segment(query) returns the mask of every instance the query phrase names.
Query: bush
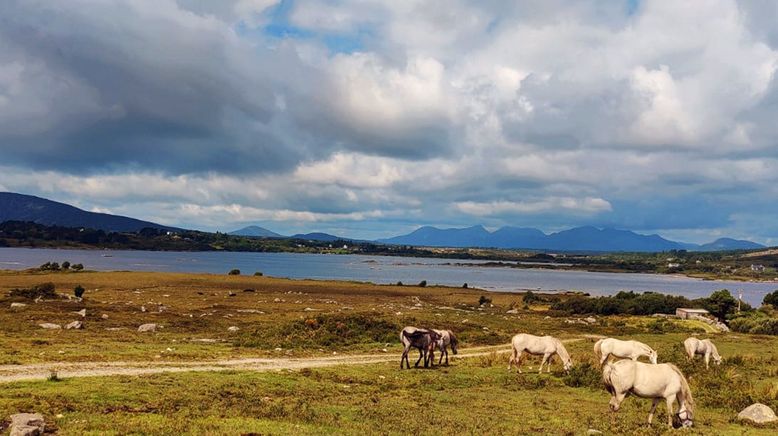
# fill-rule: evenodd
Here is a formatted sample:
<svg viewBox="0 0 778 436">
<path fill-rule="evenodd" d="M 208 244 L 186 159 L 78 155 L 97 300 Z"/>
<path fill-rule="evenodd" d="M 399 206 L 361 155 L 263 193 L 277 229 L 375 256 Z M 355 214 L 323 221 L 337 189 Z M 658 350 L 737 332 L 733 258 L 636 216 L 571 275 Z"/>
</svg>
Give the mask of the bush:
<svg viewBox="0 0 778 436">
<path fill-rule="evenodd" d="M 523 297 L 523 302 L 527 305 L 535 303 L 541 301 L 541 298 L 531 291 L 527 291 Z"/>
<path fill-rule="evenodd" d="M 71 265 L 71 269 L 75 271 L 82 271 L 84 268 L 83 264 L 79 263 L 77 264 L 75 264 Z"/>
<path fill-rule="evenodd" d="M 738 304 L 737 300 L 733 297 L 727 289 L 722 289 L 711 294 L 710 297 L 700 300 L 704 308 L 708 310 L 713 315 L 721 320 L 726 320 L 727 315 L 734 314 Z"/>
<path fill-rule="evenodd" d="M 681 296 L 666 295 L 653 292 L 637 293 L 631 292 L 620 292 L 613 296 L 597 297 L 575 296 L 560 300 L 551 305 L 551 309 L 573 314 L 587 314 L 610 315 L 624 314 L 635 315 L 651 315 L 657 313 L 673 314 L 677 308 L 692 306 L 692 302 L 686 298 Z"/>
<path fill-rule="evenodd" d="M 466 283 L 464 283 L 462 287 L 462 288 L 466 289 L 468 288 L 468 284 Z"/>
<path fill-rule="evenodd" d="M 77 298 L 81 299 L 83 295 L 85 291 L 85 290 L 81 285 L 77 285 L 74 289 L 74 294 Z"/>
<path fill-rule="evenodd" d="M 603 385 L 602 378 L 602 373 L 593 365 L 589 362 L 583 362 L 583 363 L 573 366 L 568 374 L 563 377 L 564 384 L 571 387 L 588 387 L 594 389 L 601 389 Z"/>
<path fill-rule="evenodd" d="M 233 269 L 228 272 L 228 275 L 240 275 L 241 273 L 242 272 L 238 269 Z"/>
<path fill-rule="evenodd" d="M 765 305 L 771 305 L 776 308 L 778 308 L 778 290 L 776 290 L 771 293 L 767 294 L 764 298 L 762 304 Z"/>
<path fill-rule="evenodd" d="M 70 262 L 68 261 L 64 261 L 61 266 L 62 269 L 65 270 L 69 270 L 71 266 Z"/>
<path fill-rule="evenodd" d="M 235 338 L 234 346 L 253 347 L 270 349 L 280 347 L 285 349 L 310 348 L 315 347 L 340 349 L 347 348 L 357 344 L 381 344 L 399 342 L 398 332 L 402 329 L 401 325 L 393 321 L 378 318 L 372 313 L 344 315 L 340 314 L 328 315 L 323 314 L 303 320 L 298 320 L 280 324 L 264 325 L 246 329 Z"/>
<path fill-rule="evenodd" d="M 398 281 L 396 284 L 396 286 L 403 286 L 403 285 L 402 281 Z"/>
<path fill-rule="evenodd" d="M 58 297 L 55 291 L 55 285 L 50 282 L 39 284 L 29 288 L 22 288 L 12 289 L 9 294 L 10 297 L 18 297 L 28 299 L 35 299 L 40 298 L 49 299 L 53 299 Z"/>
<path fill-rule="evenodd" d="M 480 305 L 478 306 L 482 306 L 486 304 L 490 304 L 492 303 L 492 299 L 488 297 L 481 295 L 483 296 L 480 296 L 478 304 Z"/>
<path fill-rule="evenodd" d="M 254 276 L 263 276 L 263 273 L 258 271 L 254 273 Z"/>
<path fill-rule="evenodd" d="M 422 280 L 418 285 L 420 287 L 425 287 L 427 286 L 427 282 L 426 280 Z"/>
</svg>

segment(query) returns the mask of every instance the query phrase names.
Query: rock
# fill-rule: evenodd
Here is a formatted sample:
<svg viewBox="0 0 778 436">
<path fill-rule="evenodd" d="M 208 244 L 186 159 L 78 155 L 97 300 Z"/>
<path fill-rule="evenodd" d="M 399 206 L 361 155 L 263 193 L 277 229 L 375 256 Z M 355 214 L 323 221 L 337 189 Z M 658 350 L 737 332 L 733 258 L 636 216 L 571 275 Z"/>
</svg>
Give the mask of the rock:
<svg viewBox="0 0 778 436">
<path fill-rule="evenodd" d="M 74 312 L 72 313 L 80 315 L 83 319 L 86 315 L 86 309 L 82 309 L 82 310 Z"/>
<path fill-rule="evenodd" d="M 228 329 L 229 332 L 236 332 L 240 330 L 240 328 L 236 326 L 230 326 Z"/>
<path fill-rule="evenodd" d="M 588 317 L 584 319 L 587 323 L 592 324 L 596 323 L 598 321 L 593 317 Z"/>
<path fill-rule="evenodd" d="M 738 420 L 747 420 L 759 424 L 770 423 L 778 421 L 778 418 L 771 408 L 761 403 L 755 403 L 742 410 L 737 416 Z"/>
<path fill-rule="evenodd" d="M 107 319 L 110 317 L 106 314 L 102 314 L 101 317 L 103 319 Z"/>
<path fill-rule="evenodd" d="M 146 308 L 145 306 L 141 306 L 141 312 L 145 313 L 146 312 Z"/>
<path fill-rule="evenodd" d="M 153 323 L 147 323 L 149 324 L 144 324 L 140 326 L 139 325 L 138 332 L 155 332 L 158 328 L 157 324 Z"/>
<path fill-rule="evenodd" d="M 61 325 L 52 323 L 43 323 L 39 324 L 39 326 L 44 329 L 60 329 L 62 328 Z"/>
<path fill-rule="evenodd" d="M 80 321 L 73 321 L 65 326 L 66 331 L 67 330 L 74 329 L 83 329 L 83 323 Z"/>
<path fill-rule="evenodd" d="M 511 309 L 506 312 L 508 314 L 517 314 L 519 313 L 518 309 Z"/>
<path fill-rule="evenodd" d="M 307 307 L 303 310 L 306 311 L 316 311 L 318 310 L 313 308 Z"/>
<path fill-rule="evenodd" d="M 20 414 L 11 415 L 10 436 L 35 436 L 42 435 L 45 429 L 45 422 L 43 417 L 41 414 L 33 413 L 20 413 Z"/>
<path fill-rule="evenodd" d="M 603 432 L 595 429 L 588 429 L 586 434 L 589 435 L 596 435 L 603 434 Z"/>
<path fill-rule="evenodd" d="M 22 303 L 11 303 L 10 308 L 22 308 L 27 306 L 26 304 Z"/>
</svg>

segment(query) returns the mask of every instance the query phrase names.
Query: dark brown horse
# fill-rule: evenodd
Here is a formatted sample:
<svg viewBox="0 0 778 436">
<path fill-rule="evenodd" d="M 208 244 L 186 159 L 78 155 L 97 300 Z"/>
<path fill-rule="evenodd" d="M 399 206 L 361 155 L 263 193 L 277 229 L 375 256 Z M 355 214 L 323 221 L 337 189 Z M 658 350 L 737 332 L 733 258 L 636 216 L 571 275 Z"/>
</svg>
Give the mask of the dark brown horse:
<svg viewBox="0 0 778 436">
<path fill-rule="evenodd" d="M 418 367 L 423 357 L 424 360 L 425 369 L 434 363 L 434 350 L 437 346 L 441 338 L 439 334 L 430 329 L 421 329 L 413 327 L 405 327 L 401 333 L 400 338 L 404 346 L 404 350 L 401 357 L 401 369 L 403 369 L 403 361 L 410 369 L 410 364 L 408 358 L 408 354 L 411 348 L 418 348 L 420 355 L 414 366 Z"/>
</svg>

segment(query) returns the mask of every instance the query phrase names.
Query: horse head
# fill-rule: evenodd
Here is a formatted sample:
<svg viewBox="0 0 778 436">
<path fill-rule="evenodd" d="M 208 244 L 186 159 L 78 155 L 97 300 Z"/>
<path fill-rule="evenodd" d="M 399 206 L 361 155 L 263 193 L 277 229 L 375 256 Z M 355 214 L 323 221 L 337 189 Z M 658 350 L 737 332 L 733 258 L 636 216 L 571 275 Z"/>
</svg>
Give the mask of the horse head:
<svg viewBox="0 0 778 436">
<path fill-rule="evenodd" d="M 454 355 L 457 355 L 458 351 L 458 341 L 456 337 L 453 333 L 454 332 L 449 331 L 450 343 L 451 348 Z"/>
<path fill-rule="evenodd" d="M 675 415 L 681 426 L 685 428 L 693 426 L 693 413 L 683 406 Z"/>
<path fill-rule="evenodd" d="M 658 362 L 658 354 L 655 350 L 651 350 L 649 356 L 649 358 L 652 364 L 657 364 Z"/>
<path fill-rule="evenodd" d="M 566 372 L 568 372 L 572 369 L 573 365 L 572 359 L 568 358 L 563 363 L 563 367 Z"/>
</svg>

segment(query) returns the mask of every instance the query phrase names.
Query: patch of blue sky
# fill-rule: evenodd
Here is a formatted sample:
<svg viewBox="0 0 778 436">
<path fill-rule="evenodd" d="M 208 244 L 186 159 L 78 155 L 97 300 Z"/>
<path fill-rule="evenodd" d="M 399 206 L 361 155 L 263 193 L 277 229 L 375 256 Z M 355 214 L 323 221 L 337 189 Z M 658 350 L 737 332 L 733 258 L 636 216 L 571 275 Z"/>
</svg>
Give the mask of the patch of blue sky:
<svg viewBox="0 0 778 436">
<path fill-rule="evenodd" d="M 626 1 L 627 5 L 627 15 L 631 16 L 638 12 L 641 0 L 628 0 Z"/>
<path fill-rule="evenodd" d="M 290 22 L 289 18 L 294 2 L 290 0 L 283 0 L 266 12 L 267 24 L 259 28 L 252 28 L 242 23 L 236 27 L 236 33 L 242 36 L 250 36 L 254 34 L 275 39 L 301 39 L 318 41 L 325 45 L 332 54 L 357 52 L 364 48 L 364 39 L 371 33 L 366 29 L 361 29 L 345 34 L 326 32 L 318 32 L 296 26 Z"/>
</svg>

